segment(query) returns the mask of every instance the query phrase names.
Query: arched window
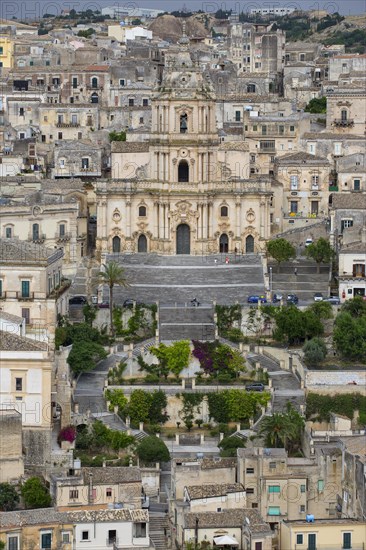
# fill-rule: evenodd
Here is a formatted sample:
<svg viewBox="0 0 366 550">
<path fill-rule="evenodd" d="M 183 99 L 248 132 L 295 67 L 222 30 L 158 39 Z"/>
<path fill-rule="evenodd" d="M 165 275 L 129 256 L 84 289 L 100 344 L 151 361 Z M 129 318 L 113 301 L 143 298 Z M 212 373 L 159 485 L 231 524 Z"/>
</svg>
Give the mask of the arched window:
<svg viewBox="0 0 366 550">
<path fill-rule="evenodd" d="M 91 80 L 91 87 L 93 88 L 97 88 L 98 86 L 98 79 L 97 77 L 93 77 Z"/>
<path fill-rule="evenodd" d="M 221 217 L 228 217 L 228 207 L 226 206 L 222 206 L 220 210 L 220 213 Z"/>
<path fill-rule="evenodd" d="M 185 160 L 181 160 L 178 167 L 178 182 L 189 182 L 189 166 L 187 161 Z"/>
<path fill-rule="evenodd" d="M 186 113 L 185 113 L 180 116 L 180 133 L 187 133 L 188 129 L 188 118 Z"/>
<path fill-rule="evenodd" d="M 38 240 L 39 238 L 39 225 L 38 223 L 34 223 L 32 226 L 32 239 L 34 240 Z"/>
<path fill-rule="evenodd" d="M 342 121 L 346 121 L 348 118 L 348 113 L 346 109 L 342 109 L 341 114 L 341 119 Z"/>
<path fill-rule="evenodd" d="M 93 104 L 99 103 L 99 98 L 97 93 L 95 91 L 91 96 L 91 103 L 95 103 Z"/>
<path fill-rule="evenodd" d="M 119 253 L 121 249 L 121 241 L 119 237 L 118 236 L 114 236 L 112 242 L 112 247 L 113 253 Z"/>
<path fill-rule="evenodd" d="M 144 206 L 139 206 L 138 215 L 141 217 L 145 217 L 146 215 L 146 207 Z"/>
</svg>

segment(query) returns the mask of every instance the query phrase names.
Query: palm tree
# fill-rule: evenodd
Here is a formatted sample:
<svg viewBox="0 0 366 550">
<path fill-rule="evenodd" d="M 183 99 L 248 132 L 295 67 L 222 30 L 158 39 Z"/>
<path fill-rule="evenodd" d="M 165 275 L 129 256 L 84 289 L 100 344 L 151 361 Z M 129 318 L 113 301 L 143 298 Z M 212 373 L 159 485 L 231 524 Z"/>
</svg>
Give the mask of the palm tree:
<svg viewBox="0 0 366 550">
<path fill-rule="evenodd" d="M 265 440 L 265 444 L 269 447 L 286 447 L 288 441 L 294 438 L 295 432 L 294 428 L 286 414 L 274 413 L 273 415 L 265 418 L 262 422 L 260 430 L 260 435 L 264 436 Z"/>
<path fill-rule="evenodd" d="M 126 278 L 124 270 L 116 261 L 112 261 L 106 264 L 103 264 L 104 270 L 99 272 L 98 276 L 102 283 L 107 284 L 109 288 L 109 298 L 110 320 L 110 333 L 114 335 L 113 314 L 113 290 L 115 285 L 126 287 L 130 286 Z"/>
</svg>

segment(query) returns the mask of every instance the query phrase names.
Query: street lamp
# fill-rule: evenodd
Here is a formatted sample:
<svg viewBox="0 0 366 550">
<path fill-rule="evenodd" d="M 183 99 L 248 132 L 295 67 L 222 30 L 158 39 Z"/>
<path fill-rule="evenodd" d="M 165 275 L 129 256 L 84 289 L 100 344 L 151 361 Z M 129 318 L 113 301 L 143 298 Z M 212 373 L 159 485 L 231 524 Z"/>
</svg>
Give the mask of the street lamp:
<svg viewBox="0 0 366 550">
<path fill-rule="evenodd" d="M 272 298 L 272 294 L 273 278 L 272 267 L 270 267 L 269 270 L 269 284 L 271 296 Z"/>
</svg>

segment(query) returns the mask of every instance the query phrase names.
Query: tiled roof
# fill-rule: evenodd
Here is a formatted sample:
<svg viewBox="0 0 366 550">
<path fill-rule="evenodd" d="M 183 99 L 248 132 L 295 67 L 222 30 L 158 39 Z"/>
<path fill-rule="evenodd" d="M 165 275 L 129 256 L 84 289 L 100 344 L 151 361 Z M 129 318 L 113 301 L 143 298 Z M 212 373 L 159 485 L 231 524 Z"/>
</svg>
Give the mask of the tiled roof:
<svg viewBox="0 0 366 550">
<path fill-rule="evenodd" d="M 11 314 L 8 313 L 4 311 L 0 311 L 0 319 L 14 323 L 21 324 L 22 324 L 23 320 L 23 318 L 22 317 Z"/>
<path fill-rule="evenodd" d="M 92 474 L 93 483 L 98 484 L 104 484 L 136 482 L 141 482 L 141 472 L 139 468 L 133 467 L 113 467 L 109 468 L 97 467 L 91 468 L 82 468 L 82 474 L 84 479 L 84 483 L 89 483 L 89 474 Z"/>
<path fill-rule="evenodd" d="M 220 150 L 245 151 L 249 151 L 249 143 L 247 142 L 237 142 L 233 141 L 231 142 L 224 142 L 220 144 L 219 149 Z"/>
<path fill-rule="evenodd" d="M 35 262 L 33 263 L 44 262 L 50 263 L 63 256 L 63 252 L 59 249 L 52 249 L 30 242 L 13 239 L 0 239 L 0 261 L 3 263 L 14 263 Z"/>
<path fill-rule="evenodd" d="M 207 498 L 226 495 L 230 493 L 244 492 L 245 490 L 243 485 L 239 483 L 232 484 L 220 484 L 198 485 L 186 486 L 187 493 L 190 499 L 196 499 Z"/>
<path fill-rule="evenodd" d="M 347 194 L 343 193 L 333 193 L 332 198 L 332 209 L 366 209 L 366 194 L 360 193 L 351 193 Z"/>
<path fill-rule="evenodd" d="M 64 512 L 57 511 L 53 508 L 43 508 L 41 509 L 17 511 L 0 513 L 0 528 L 19 527 L 23 525 L 58 524 L 66 524 L 100 522 L 114 522 L 118 521 L 131 522 L 149 522 L 149 514 L 147 510 L 138 509 L 136 510 L 122 509 L 88 510 Z"/>
<path fill-rule="evenodd" d="M 201 467 L 203 470 L 210 469 L 221 468 L 236 467 L 237 462 L 236 458 L 224 458 L 216 459 L 204 458 L 201 463 Z"/>
<path fill-rule="evenodd" d="M 120 152 L 129 153 L 136 152 L 134 153 L 143 152 L 147 152 L 149 151 L 149 147 L 148 143 L 134 142 L 128 142 L 114 141 L 111 145 L 111 149 L 112 153 L 115 152 Z"/>
<path fill-rule="evenodd" d="M 318 164 L 316 165 L 322 164 L 329 165 L 329 161 L 325 158 L 314 155 L 304 152 L 298 152 L 296 153 L 284 155 L 276 159 L 276 164 L 292 164 L 305 163 Z"/>
<path fill-rule="evenodd" d="M 327 140 L 343 141 L 354 140 L 360 140 L 364 142 L 364 136 L 355 135 L 349 134 L 340 134 L 328 132 L 321 132 L 317 133 L 309 132 L 305 132 L 302 139 Z"/>
<path fill-rule="evenodd" d="M 196 521 L 198 518 L 198 528 L 230 528 L 241 527 L 245 524 L 247 524 L 246 518 L 248 518 L 251 532 L 254 533 L 271 533 L 269 525 L 263 520 L 258 511 L 251 509 L 232 509 L 219 512 L 209 512 L 187 513 L 185 516 L 185 523 L 184 527 L 187 529 L 194 529 L 196 526 Z"/>
<path fill-rule="evenodd" d="M 4 331 L 0 331 L 0 351 L 45 351 L 48 347 L 46 343 L 40 342 L 27 338 L 19 336 L 9 332 Z"/>
</svg>

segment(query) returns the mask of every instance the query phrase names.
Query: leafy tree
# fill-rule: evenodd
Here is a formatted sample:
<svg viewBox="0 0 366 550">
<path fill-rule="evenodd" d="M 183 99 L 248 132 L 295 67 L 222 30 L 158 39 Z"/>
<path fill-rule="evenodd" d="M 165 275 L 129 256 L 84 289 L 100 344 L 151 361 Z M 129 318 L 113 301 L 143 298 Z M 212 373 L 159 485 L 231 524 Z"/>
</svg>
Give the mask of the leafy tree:
<svg viewBox="0 0 366 550">
<path fill-rule="evenodd" d="M 317 301 L 319 302 L 315 302 L 308 307 L 306 311 L 312 311 L 319 319 L 324 320 L 332 319 L 333 315 L 332 306 L 329 302 L 325 301 Z"/>
<path fill-rule="evenodd" d="M 98 362 L 107 357 L 107 353 L 103 347 L 103 346 L 96 342 L 86 341 L 76 341 L 73 345 L 67 360 L 74 375 L 77 376 L 83 372 L 87 372 L 94 369 Z"/>
<path fill-rule="evenodd" d="M 11 511 L 15 509 L 19 501 L 19 496 L 16 490 L 13 486 L 8 483 L 0 483 L 0 511 Z"/>
<path fill-rule="evenodd" d="M 320 98 L 314 98 L 310 100 L 310 101 L 305 108 L 305 112 L 309 112 L 315 114 L 317 113 L 322 114 L 326 113 L 327 105 L 327 101 L 325 96 L 324 96 Z"/>
<path fill-rule="evenodd" d="M 240 438 L 236 436 L 230 436 L 224 438 L 219 442 L 218 446 L 221 450 L 220 452 L 220 456 L 227 457 L 236 457 L 238 448 L 245 448 L 245 442 Z"/>
<path fill-rule="evenodd" d="M 130 396 L 130 400 L 127 407 L 128 414 L 130 417 L 132 423 L 145 422 L 149 419 L 149 416 L 152 399 L 150 394 L 143 390 L 137 389 L 133 390 Z"/>
<path fill-rule="evenodd" d="M 88 303 L 83 306 L 83 312 L 85 323 L 91 326 L 92 326 L 94 321 L 95 321 L 97 314 L 97 308 L 94 306 Z"/>
<path fill-rule="evenodd" d="M 260 430 L 260 435 L 264 437 L 266 446 L 275 448 L 280 447 L 285 447 L 286 441 L 293 436 L 293 430 L 291 425 L 288 419 L 283 414 L 279 413 L 274 413 L 274 414 L 263 419 Z"/>
<path fill-rule="evenodd" d="M 306 255 L 314 260 L 317 264 L 317 270 L 319 274 L 320 268 L 320 263 L 329 263 L 334 256 L 334 252 L 330 244 L 327 240 L 323 238 L 319 238 L 317 241 L 309 245 L 306 249 Z"/>
<path fill-rule="evenodd" d="M 320 318 L 311 310 L 300 311 L 296 306 L 291 305 L 282 308 L 278 308 L 275 315 L 276 327 L 273 333 L 274 338 L 279 341 L 286 341 L 290 344 L 294 344 L 302 342 L 308 338 L 312 338 L 316 336 L 321 336 L 324 332 L 324 328 Z"/>
<path fill-rule="evenodd" d="M 183 409 L 179 412 L 179 416 L 183 421 L 189 432 L 194 424 L 196 414 L 200 414 L 200 405 L 204 396 L 200 393 L 183 393 L 181 396 L 183 403 Z"/>
<path fill-rule="evenodd" d="M 136 450 L 137 455 L 142 461 L 146 463 L 157 462 L 168 462 L 170 459 L 170 454 L 168 449 L 164 442 L 160 439 L 155 436 L 148 436 L 141 441 Z"/>
<path fill-rule="evenodd" d="M 315 337 L 310 340 L 306 342 L 303 348 L 304 354 L 304 359 L 306 364 L 310 366 L 316 365 L 324 360 L 327 354 L 327 349 L 325 344 L 323 340 L 319 338 Z"/>
<path fill-rule="evenodd" d="M 124 269 L 115 261 L 112 261 L 106 264 L 103 264 L 104 270 L 99 273 L 99 277 L 102 283 L 107 284 L 109 288 L 110 319 L 110 330 L 111 334 L 114 334 L 113 313 L 113 308 L 114 304 L 113 297 L 113 291 L 115 286 L 119 286 L 128 287 L 129 285 L 125 275 Z"/>
<path fill-rule="evenodd" d="M 95 33 L 94 29 L 90 28 L 86 30 L 80 30 L 77 35 L 77 36 L 82 37 L 88 39 Z"/>
<path fill-rule="evenodd" d="M 110 410 L 113 410 L 115 406 L 118 406 L 118 415 L 124 417 L 128 406 L 128 399 L 124 394 L 123 390 L 117 389 L 115 390 L 107 390 L 105 394 L 106 401 L 110 401 L 111 405 L 110 406 Z"/>
<path fill-rule="evenodd" d="M 277 261 L 278 267 L 278 273 L 280 268 L 280 264 L 287 261 L 296 256 L 296 251 L 293 245 L 285 239 L 281 238 L 272 240 L 267 243 L 267 250 L 271 257 Z"/>
<path fill-rule="evenodd" d="M 218 392 L 216 393 L 208 393 L 207 396 L 209 411 L 210 418 L 214 419 L 217 422 L 226 423 L 230 421 L 229 409 L 227 401 L 226 396 L 223 392 Z"/>
<path fill-rule="evenodd" d="M 352 299 L 346 301 L 342 306 L 341 311 L 344 312 L 350 313 L 351 316 L 359 318 L 365 316 L 366 316 L 366 302 L 361 296 L 357 296 Z"/>
<path fill-rule="evenodd" d="M 169 346 L 162 343 L 157 347 L 150 348 L 151 353 L 159 359 L 159 367 L 154 366 L 154 371 L 167 377 L 170 371 L 177 376 L 178 376 L 182 370 L 188 366 L 190 354 L 190 345 L 189 341 L 178 341 Z"/>
<path fill-rule="evenodd" d="M 40 478 L 36 477 L 31 477 L 25 482 L 21 488 L 21 494 L 24 500 L 25 506 L 27 508 L 45 508 L 51 506 L 51 497 L 47 488 L 44 483 Z"/>
<path fill-rule="evenodd" d="M 164 423 L 168 420 L 168 416 L 165 410 L 167 406 L 167 397 L 164 391 L 160 390 L 154 390 L 151 396 L 151 400 L 149 414 L 149 420 L 151 424 L 157 424 Z"/>
<path fill-rule="evenodd" d="M 347 311 L 343 311 L 337 315 L 334 326 L 333 335 L 333 341 L 336 349 L 344 358 L 366 362 L 366 315 L 359 317 L 354 317 Z"/>
<path fill-rule="evenodd" d="M 109 133 L 109 140 L 110 142 L 117 141 L 126 141 L 126 132 L 124 131 L 119 132 L 113 131 Z"/>
</svg>

